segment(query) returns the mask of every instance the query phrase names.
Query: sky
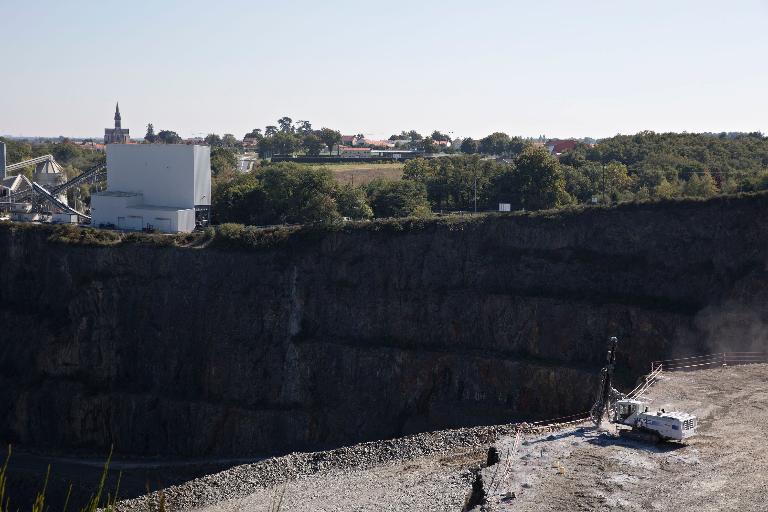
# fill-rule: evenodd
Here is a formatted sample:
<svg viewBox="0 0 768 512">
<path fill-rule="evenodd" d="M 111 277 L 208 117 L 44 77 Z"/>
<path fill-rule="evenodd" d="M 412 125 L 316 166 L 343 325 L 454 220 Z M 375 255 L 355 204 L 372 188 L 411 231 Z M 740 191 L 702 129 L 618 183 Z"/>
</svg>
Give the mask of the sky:
<svg viewBox="0 0 768 512">
<path fill-rule="evenodd" d="M 167 0 L 116 2 L 66 0 L 0 0 L 0 32 L 4 43 L 0 58 L 0 135 L 98 137 L 112 124 L 115 102 L 119 100 L 123 124 L 135 139 L 143 137 L 148 122 L 186 137 L 233 133 L 239 138 L 254 128 L 274 124 L 282 116 L 380 139 L 410 128 L 429 133 L 436 129 L 460 137 L 481 137 L 497 130 L 520 136 L 601 137 L 642 131 L 768 131 L 768 0 L 690 0 L 594 1 L 435 0 L 372 2 L 337 0 L 216 0 Z"/>
</svg>

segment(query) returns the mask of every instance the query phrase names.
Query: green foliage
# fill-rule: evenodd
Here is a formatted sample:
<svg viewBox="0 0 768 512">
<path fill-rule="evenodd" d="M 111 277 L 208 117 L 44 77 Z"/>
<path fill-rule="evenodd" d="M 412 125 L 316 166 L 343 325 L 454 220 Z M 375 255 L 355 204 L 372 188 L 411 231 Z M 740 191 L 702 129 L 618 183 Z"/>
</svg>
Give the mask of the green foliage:
<svg viewBox="0 0 768 512">
<path fill-rule="evenodd" d="M 338 188 L 336 195 L 336 199 L 339 211 L 341 216 L 356 220 L 365 220 L 373 217 L 373 211 L 368 203 L 365 193 L 361 187 L 354 187 L 349 183 Z"/>
<path fill-rule="evenodd" d="M 352 191 L 347 193 L 344 188 L 339 186 L 330 171 L 324 168 L 317 168 L 290 163 L 278 163 L 264 166 L 254 173 L 240 175 L 228 182 L 217 186 L 213 193 L 213 208 L 218 222 L 237 222 L 245 224 L 260 225 L 324 222 L 332 222 L 338 220 L 343 216 L 365 219 L 368 215 L 364 204 L 356 204 L 360 195 Z M 350 215 L 345 215 L 342 211 L 346 211 Z"/>
<path fill-rule="evenodd" d="M 505 133 L 500 132 L 496 132 L 485 137 L 479 141 L 478 151 L 483 154 L 498 155 L 517 155 L 528 145 L 519 137 L 511 137 Z"/>
<path fill-rule="evenodd" d="M 543 149 L 528 146 L 514 159 L 514 165 L 506 172 L 497 176 L 493 184 L 494 203 L 501 202 L 510 203 L 513 209 L 540 210 L 560 207 L 572 203 L 572 198 L 565 189 L 565 181 L 563 172 L 558 160 Z"/>
<path fill-rule="evenodd" d="M 340 132 L 329 128 L 324 127 L 317 134 L 320 140 L 328 147 L 329 153 L 332 153 L 333 147 L 341 142 L 342 137 Z"/>
<path fill-rule="evenodd" d="M 700 175 L 696 174 L 691 176 L 683 188 L 683 195 L 693 197 L 701 197 L 706 198 L 714 196 L 718 193 L 718 189 L 711 175 L 706 172 Z"/>
<path fill-rule="evenodd" d="M 627 167 L 621 163 L 613 162 L 603 165 L 592 162 L 585 162 L 579 168 L 568 165 L 562 165 L 566 190 L 580 202 L 584 203 L 591 202 L 592 198 L 596 198 L 601 202 L 616 202 L 628 192 L 632 195 L 631 191 L 635 189 L 635 181 L 629 176 Z"/>
<path fill-rule="evenodd" d="M 421 182 L 405 179 L 398 181 L 391 181 L 379 179 L 375 179 L 366 186 L 367 195 L 372 209 L 376 217 L 407 217 L 417 214 L 423 214 L 429 210 L 425 185 Z"/>
<path fill-rule="evenodd" d="M 146 142 L 150 143 L 154 143 L 157 139 L 157 135 L 155 133 L 154 128 L 152 123 L 147 124 L 147 131 L 144 138 Z"/>
<path fill-rule="evenodd" d="M 119 473 L 114 495 L 107 493 L 106 499 L 103 499 L 106 489 L 105 488 L 113 451 L 110 448 L 110 452 L 104 465 L 98 486 L 95 492 L 80 512 L 95 512 L 102 510 L 105 512 L 115 512 L 115 506 L 117 502 L 121 477 Z M 7 473 L 8 465 L 12 452 L 11 447 L 9 444 L 7 457 L 0 471 L 0 512 L 10 512 L 10 498 L 7 494 Z M 46 493 L 51 471 L 51 467 L 49 464 L 41 491 L 37 494 L 31 508 L 32 512 L 43 512 L 51 509 L 46 504 Z M 67 512 L 72 489 L 71 484 L 62 508 L 62 512 Z"/>
<path fill-rule="evenodd" d="M 206 144 L 212 148 L 221 147 L 223 144 L 222 140 L 220 136 L 216 134 L 208 134 L 204 140 L 205 144 Z"/>
<path fill-rule="evenodd" d="M 161 130 L 157 135 L 157 141 L 166 144 L 178 144 L 183 142 L 183 140 L 175 131 L 165 130 Z"/>
<path fill-rule="evenodd" d="M 210 156 L 211 170 L 214 177 L 223 173 L 231 172 L 235 172 L 237 168 L 237 156 L 233 150 L 222 147 L 212 147 Z"/>
<path fill-rule="evenodd" d="M 428 137 L 424 138 L 422 142 L 422 148 L 425 153 L 430 154 L 435 153 L 437 149 L 437 145 L 435 143 L 434 139 L 428 136 Z"/>
<path fill-rule="evenodd" d="M 49 241 L 70 244 L 95 245 L 106 246 L 118 244 L 121 240 L 121 236 L 119 232 L 110 230 L 87 228 L 83 228 L 76 226 L 67 224 L 63 224 L 54 227 L 53 231 L 49 237 Z"/>
<path fill-rule="evenodd" d="M 416 159 L 408 161 L 404 167 L 402 178 L 425 184 L 428 199 L 434 210 L 474 210 L 475 189 L 477 190 L 478 206 L 479 211 L 492 206 L 491 198 L 495 194 L 489 189 L 495 178 L 509 168 L 508 164 L 499 163 L 492 160 L 483 160 L 478 156 L 457 156 L 431 159 Z"/>
<path fill-rule="evenodd" d="M 324 144 L 322 140 L 315 133 L 309 132 L 303 136 L 302 144 L 304 148 L 308 155 L 313 156 L 319 155 L 323 148 Z"/>
<path fill-rule="evenodd" d="M 460 148 L 462 153 L 469 154 L 474 154 L 479 152 L 479 142 L 471 138 L 467 138 L 462 141 Z"/>
<path fill-rule="evenodd" d="M 239 174 L 232 180 L 222 184 L 216 183 L 213 188 L 212 195 L 212 208 L 216 222 L 239 222 L 247 224 L 258 224 L 259 214 L 264 208 L 266 197 L 262 183 L 253 173 Z"/>
<path fill-rule="evenodd" d="M 569 189 L 583 202 L 588 194 L 585 190 L 591 186 L 593 170 L 602 165 L 620 164 L 626 166 L 628 180 L 617 184 L 610 192 L 611 200 L 641 199 L 648 195 L 659 198 L 679 197 L 683 195 L 693 197 L 710 197 L 717 194 L 765 189 L 768 183 L 761 184 L 761 178 L 768 170 L 768 139 L 759 133 L 741 134 L 704 134 L 643 132 L 633 135 L 621 135 L 602 140 L 593 147 L 580 144 L 573 150 L 561 155 L 560 161 L 570 167 L 565 168 Z"/>
<path fill-rule="evenodd" d="M 234 223 L 225 223 L 215 227 L 215 233 L 212 239 L 211 247 L 215 248 L 230 249 L 243 249 L 264 248 L 273 247 L 286 241 L 299 228 L 289 227 L 283 227 L 261 228 Z"/>
</svg>

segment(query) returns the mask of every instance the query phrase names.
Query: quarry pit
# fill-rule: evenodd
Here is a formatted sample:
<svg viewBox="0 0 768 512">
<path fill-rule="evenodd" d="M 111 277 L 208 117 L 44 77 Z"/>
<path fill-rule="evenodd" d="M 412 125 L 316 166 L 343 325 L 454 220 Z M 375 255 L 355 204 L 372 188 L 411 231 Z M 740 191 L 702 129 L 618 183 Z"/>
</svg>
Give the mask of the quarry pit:
<svg viewBox="0 0 768 512">
<path fill-rule="evenodd" d="M 276 235 L 253 247 L 178 247 L 137 238 L 109 244 L 64 239 L 53 227 L 0 223 L 0 320 L 6 342 L 0 346 L 0 430 L 3 440 L 39 456 L 102 458 L 113 444 L 118 458 L 137 457 L 166 460 L 254 460 L 438 432 L 545 419 L 588 410 L 609 335 L 622 339 L 616 374 L 618 384 L 630 390 L 652 360 L 721 351 L 765 350 L 768 292 L 768 195 L 757 194 L 700 201 L 679 201 L 461 219 L 380 221 Z M 480 442 L 458 441 L 456 455 L 445 462 L 466 472 L 455 482 L 455 500 L 462 501 Z"/>
</svg>

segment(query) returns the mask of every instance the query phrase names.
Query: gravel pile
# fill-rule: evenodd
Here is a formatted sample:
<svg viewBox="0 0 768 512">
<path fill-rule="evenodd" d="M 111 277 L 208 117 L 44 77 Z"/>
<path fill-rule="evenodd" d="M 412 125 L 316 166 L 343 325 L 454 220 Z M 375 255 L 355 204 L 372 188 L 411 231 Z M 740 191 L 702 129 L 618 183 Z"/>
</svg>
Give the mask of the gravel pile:
<svg viewBox="0 0 768 512">
<path fill-rule="evenodd" d="M 332 473 L 337 474 L 364 470 L 380 466 L 396 464 L 433 455 L 443 455 L 476 448 L 491 444 L 501 437 L 514 432 L 516 424 L 456 429 L 425 433 L 392 440 L 370 442 L 323 452 L 296 453 L 264 460 L 258 463 L 238 466 L 219 473 L 210 475 L 137 498 L 120 502 L 116 509 L 121 512 L 156 510 L 162 492 L 167 510 L 188 510 L 243 497 L 311 475 Z"/>
</svg>

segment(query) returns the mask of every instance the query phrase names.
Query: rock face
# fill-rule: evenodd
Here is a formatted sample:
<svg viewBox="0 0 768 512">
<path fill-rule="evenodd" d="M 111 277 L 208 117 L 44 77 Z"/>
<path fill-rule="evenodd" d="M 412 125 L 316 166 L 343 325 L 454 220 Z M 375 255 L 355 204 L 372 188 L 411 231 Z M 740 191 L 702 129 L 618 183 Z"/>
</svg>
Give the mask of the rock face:
<svg viewBox="0 0 768 512">
<path fill-rule="evenodd" d="M 141 244 L 95 247 L 48 242 L 49 230 L 0 225 L 0 431 L 4 440 L 48 450 L 103 449 L 113 443 L 123 453 L 197 456 L 262 454 L 323 448 L 435 429 L 553 417 L 588 409 L 609 334 L 621 338 L 619 361 L 627 385 L 647 370 L 650 359 L 701 352 L 764 348 L 768 274 L 768 196 L 625 207 L 554 215 L 491 217 L 472 222 L 428 223 L 407 230 L 354 228 L 318 236 L 298 236 L 273 248 L 247 251 L 172 248 Z"/>
</svg>

